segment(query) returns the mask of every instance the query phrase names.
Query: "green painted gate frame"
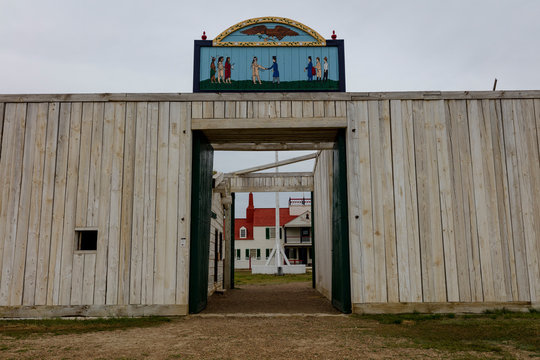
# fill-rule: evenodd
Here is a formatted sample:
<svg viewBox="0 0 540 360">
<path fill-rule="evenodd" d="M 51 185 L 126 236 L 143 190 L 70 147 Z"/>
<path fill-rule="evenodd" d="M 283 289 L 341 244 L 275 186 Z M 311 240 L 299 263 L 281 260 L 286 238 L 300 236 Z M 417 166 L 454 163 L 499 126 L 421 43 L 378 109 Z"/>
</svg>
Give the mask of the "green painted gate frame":
<svg viewBox="0 0 540 360">
<path fill-rule="evenodd" d="M 332 305 L 344 313 L 351 313 L 352 309 L 351 298 L 350 271 L 349 233 L 348 218 L 347 181 L 346 152 L 345 130 L 340 130 L 337 139 L 333 152 L 333 176 L 332 217 Z"/>
<path fill-rule="evenodd" d="M 193 131 L 192 162 L 191 219 L 190 259 L 189 272 L 189 313 L 197 313 L 201 311 L 206 307 L 208 298 L 208 272 L 210 236 L 211 209 L 212 203 L 212 183 L 213 161 L 213 149 L 208 140 L 201 131 Z"/>
</svg>

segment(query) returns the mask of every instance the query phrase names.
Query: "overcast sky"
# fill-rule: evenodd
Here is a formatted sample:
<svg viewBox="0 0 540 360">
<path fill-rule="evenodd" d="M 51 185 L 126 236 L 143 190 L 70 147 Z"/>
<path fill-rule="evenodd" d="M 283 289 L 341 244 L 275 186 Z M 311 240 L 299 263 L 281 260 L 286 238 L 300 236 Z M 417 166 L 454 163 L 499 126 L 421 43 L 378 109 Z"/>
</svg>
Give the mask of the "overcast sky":
<svg viewBox="0 0 540 360">
<path fill-rule="evenodd" d="M 200 39 L 203 29 L 211 39 L 230 26 L 249 18 L 264 16 L 281 16 L 297 20 L 309 26 L 327 39 L 335 29 L 338 38 L 345 39 L 347 91 L 466 90 L 491 90 L 494 78 L 498 79 L 497 89 L 515 90 L 540 89 L 540 0 L 488 1 L 461 0 L 355 1 L 220 1 L 162 1 L 66 0 L 50 1 L 0 0 L 0 93 L 177 92 L 192 92 L 193 40 Z M 272 153 L 217 154 L 215 169 L 222 171 L 230 171 L 274 160 Z M 288 171 L 312 171 L 313 162 L 294 167 Z M 280 151 L 280 158 L 299 155 Z M 262 201 L 258 206 L 273 206 Z"/>
</svg>

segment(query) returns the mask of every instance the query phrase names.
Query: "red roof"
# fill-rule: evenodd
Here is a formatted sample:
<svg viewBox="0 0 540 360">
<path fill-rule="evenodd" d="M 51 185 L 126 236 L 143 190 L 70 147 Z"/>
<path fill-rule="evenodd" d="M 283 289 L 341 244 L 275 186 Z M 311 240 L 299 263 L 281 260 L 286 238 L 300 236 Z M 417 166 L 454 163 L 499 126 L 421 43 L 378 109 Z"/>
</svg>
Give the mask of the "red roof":
<svg viewBox="0 0 540 360">
<path fill-rule="evenodd" d="M 253 212 L 253 223 L 249 222 L 248 219 L 235 219 L 235 240 L 253 240 L 253 226 L 266 227 L 271 227 L 275 226 L 275 208 L 255 208 Z M 298 216 L 291 216 L 289 213 L 289 208 L 280 208 L 280 226 L 284 226 L 284 225 L 297 217 Z M 243 225 L 247 230 L 247 238 L 240 238 L 240 229 Z"/>
<path fill-rule="evenodd" d="M 254 240 L 253 235 L 253 224 L 248 222 L 247 219 L 235 219 L 235 240 Z M 245 238 L 240 238 L 240 229 L 243 225 L 247 230 L 247 237 Z"/>
<path fill-rule="evenodd" d="M 253 226 L 275 226 L 276 221 L 275 220 L 275 208 L 256 208 L 254 214 L 254 221 Z M 289 208 L 280 208 L 280 226 L 284 225 L 293 219 L 298 216 L 293 216 L 289 215 Z"/>
</svg>

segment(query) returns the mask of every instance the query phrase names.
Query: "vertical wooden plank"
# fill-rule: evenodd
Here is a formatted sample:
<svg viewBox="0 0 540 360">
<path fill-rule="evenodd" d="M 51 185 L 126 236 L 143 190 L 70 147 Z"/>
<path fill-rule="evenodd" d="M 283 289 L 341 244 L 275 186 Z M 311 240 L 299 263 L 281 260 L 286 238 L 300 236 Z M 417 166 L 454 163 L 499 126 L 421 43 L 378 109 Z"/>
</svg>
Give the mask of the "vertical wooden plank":
<svg viewBox="0 0 540 360">
<path fill-rule="evenodd" d="M 489 102 L 489 106 L 491 121 L 491 135 L 493 150 L 495 190 L 498 212 L 499 223 L 500 229 L 502 258 L 504 267 L 503 276 L 507 292 L 506 301 L 517 301 L 518 297 L 517 288 L 517 279 L 515 269 L 515 260 L 511 222 L 508 183 L 508 178 L 505 154 L 501 102 L 498 100 Z"/>
<path fill-rule="evenodd" d="M 190 252 L 189 247 L 190 230 L 191 194 L 191 177 L 192 145 L 190 126 L 191 120 L 189 116 L 190 112 L 190 104 L 183 101 L 180 105 L 180 117 L 179 121 L 180 127 L 180 145 L 179 182 L 178 202 L 179 206 L 178 219 L 178 240 L 176 285 L 176 304 L 188 304 L 189 274 L 189 256 Z"/>
<path fill-rule="evenodd" d="M 458 272 L 457 269 L 456 246 L 454 223 L 454 205 L 452 195 L 452 175 L 450 167 L 451 155 L 448 144 L 448 130 L 446 127 L 444 104 L 443 100 L 431 102 L 434 106 L 433 118 L 436 141 L 436 148 L 439 182 L 439 190 L 442 230 L 443 247 L 444 257 L 444 266 L 446 278 L 446 291 L 447 301 L 455 302 L 459 301 Z"/>
<path fill-rule="evenodd" d="M 126 103 L 114 103 L 114 110 L 113 151 L 110 196 L 110 210 L 107 265 L 107 271 L 106 304 L 118 304 L 119 265 L 122 206 L 123 167 L 126 113 Z"/>
<path fill-rule="evenodd" d="M 221 119 L 225 117 L 225 105 L 224 101 L 215 101 L 214 104 L 214 112 L 213 117 L 215 118 L 219 118 Z"/>
<path fill-rule="evenodd" d="M 0 154 L 0 259 L 3 259 L 4 245 L 9 233 L 7 223 L 8 202 L 9 202 L 11 176 L 13 163 L 12 158 L 14 151 L 14 137 L 16 118 L 15 119 L 16 108 L 15 104 L 7 104 L 5 108 L 5 119 L 3 123 L 3 135 L 1 144 L 2 148 Z M 2 274 L 3 265 L 0 265 L 0 282 Z"/>
<path fill-rule="evenodd" d="M 200 119 L 204 116 L 202 116 L 203 112 L 202 108 L 203 106 L 201 101 L 195 101 L 193 102 L 192 103 L 192 118 L 199 119 Z"/>
<path fill-rule="evenodd" d="M 53 218 L 53 203 L 55 195 L 55 177 L 56 155 L 58 135 L 59 115 L 60 103 L 49 103 L 48 108 L 47 127 L 43 184 L 42 206 L 41 213 L 39 235 L 39 242 L 37 260 L 35 295 L 34 305 L 45 305 L 47 301 L 49 258 L 51 246 L 51 234 Z"/>
<path fill-rule="evenodd" d="M 492 100 L 481 100 L 482 114 L 482 118 L 483 122 L 480 129 L 482 142 L 484 174 L 486 187 L 484 189 L 486 193 L 489 228 L 489 247 L 492 260 L 494 288 L 496 288 L 495 297 L 496 301 L 505 301 L 510 290 L 507 288 L 505 278 L 505 268 L 503 258 L 499 212 L 499 205 L 497 201 L 497 195 L 492 195 L 497 193 L 495 174 L 494 157 L 494 150 L 491 129 L 491 123 L 498 120 L 496 118 L 495 102 Z"/>
<path fill-rule="evenodd" d="M 515 120 L 514 124 L 516 135 L 516 141 L 519 166 L 521 197 L 526 252 L 527 266 L 529 274 L 529 282 L 531 303 L 540 301 L 540 273 L 539 248 L 538 239 L 540 239 L 540 219 L 537 217 L 540 212 L 540 169 L 537 139 L 534 127 L 535 127 L 534 104 L 532 100 L 514 100 L 513 104 L 515 116 Z"/>
<path fill-rule="evenodd" d="M 145 162 L 145 191 L 144 196 L 145 200 L 144 217 L 143 259 L 141 294 L 141 304 L 149 304 L 153 303 L 154 273 L 154 261 L 156 217 L 156 193 L 157 171 L 158 137 L 159 108 L 158 103 L 149 103 L 148 108 L 147 135 Z"/>
<path fill-rule="evenodd" d="M 471 237 L 470 228 L 466 226 L 465 205 L 465 192 L 470 189 L 465 189 L 466 180 L 462 179 L 466 176 L 466 170 L 462 169 L 461 162 L 463 159 L 463 151 L 469 139 L 460 135 L 460 127 L 463 127 L 466 119 L 466 109 L 464 100 L 450 100 L 445 102 L 445 112 L 447 135 L 447 141 L 449 147 L 451 162 L 449 163 L 451 176 L 454 230 L 456 250 L 456 259 L 459 296 L 459 301 L 471 301 L 471 285 L 469 263 L 469 253 Z"/>
<path fill-rule="evenodd" d="M 71 121 L 70 125 L 67 176 L 64 220 L 62 241 L 61 254 L 60 284 L 59 305 L 70 305 L 73 256 L 75 241 L 75 230 L 78 176 L 79 168 L 79 164 L 82 111 L 82 103 L 73 103 L 71 109 Z"/>
<path fill-rule="evenodd" d="M 155 252 L 153 304 L 164 304 L 165 269 L 166 257 L 167 229 L 167 200 L 168 196 L 167 191 L 168 168 L 169 128 L 169 103 L 159 103 L 158 143 L 156 204 L 156 225 Z"/>
<path fill-rule="evenodd" d="M 115 103 L 105 103 L 104 108 L 103 131 L 103 140 L 101 160 L 102 160 L 100 174 L 101 176 L 99 190 L 98 234 L 96 258 L 96 265 L 94 291 L 94 305 L 102 305 L 106 303 L 108 258 L 110 213 L 111 195 L 112 168 L 114 148 L 115 118 Z"/>
<path fill-rule="evenodd" d="M 225 104 L 225 118 L 235 118 L 236 116 L 236 102 L 234 101 L 226 101 Z"/>
<path fill-rule="evenodd" d="M 508 191 L 511 220 L 512 234 L 512 246 L 514 250 L 514 254 L 518 301 L 530 301 L 529 275 L 528 271 L 522 208 L 520 190 L 518 154 L 516 141 L 515 118 L 514 109 L 512 100 L 501 100 L 503 124 L 507 176 L 508 182 Z"/>
<path fill-rule="evenodd" d="M 397 261 L 395 214 L 393 175 L 392 150 L 390 115 L 390 101 L 379 101 L 379 120 L 380 142 L 383 160 L 382 167 L 382 182 L 383 196 L 382 200 L 384 224 L 384 242 L 386 271 L 387 297 L 387 301 L 394 303 L 399 302 L 399 291 Z"/>
<path fill-rule="evenodd" d="M 280 101 L 280 116 L 286 118 L 288 118 L 292 116 L 291 101 Z"/>
<path fill-rule="evenodd" d="M 0 103 L 0 157 L 1 159 L 2 152 L 2 148 L 1 146 L 3 137 L 3 133 L 4 117 L 4 113 L 5 103 L 1 102 Z"/>
<path fill-rule="evenodd" d="M 34 151 L 34 159 L 31 190 L 30 211 L 28 230 L 28 243 L 26 251 L 26 257 L 24 273 L 23 305 L 34 305 L 35 299 L 36 278 L 38 255 L 40 225 L 42 205 L 43 181 L 47 128 L 47 121 L 48 103 L 41 103 L 37 105 L 36 132 Z"/>
<path fill-rule="evenodd" d="M 203 117 L 203 118 L 207 119 L 208 118 L 214 118 L 214 106 L 213 102 L 209 101 L 205 101 L 202 103 Z"/>
<path fill-rule="evenodd" d="M 313 101 L 313 116 L 316 117 L 324 117 L 325 115 L 325 111 L 324 102 L 322 101 Z"/>
<path fill-rule="evenodd" d="M 27 232 L 28 218 L 25 210 L 28 209 L 28 195 L 23 192 L 30 192 L 28 184 L 31 180 L 31 159 L 29 150 L 25 152 L 33 141 L 36 111 L 35 104 L 27 109 L 27 103 L 13 105 L 9 104 L 6 112 L 13 121 L 11 133 L 4 136 L 13 136 L 13 152 L 10 161 L 6 166 L 10 167 L 8 184 L 9 198 L 4 197 L 7 204 L 6 212 L 2 214 L 2 224 L 5 228 L 0 295 L 0 305 L 4 306 L 21 304 L 16 302 L 16 295 L 17 289 L 13 289 L 13 279 L 17 278 L 19 265 L 21 260 L 16 257 L 22 257 L 21 250 L 21 241 L 26 246 L 26 233 L 23 238 L 19 234 L 23 225 Z M 30 173 L 30 178 L 28 179 L 28 173 Z"/>
<path fill-rule="evenodd" d="M 93 303 L 94 290 L 95 278 L 95 272 L 96 256 L 95 252 L 90 254 L 85 254 L 84 259 L 83 279 L 82 294 L 82 305 L 92 305 Z"/>
<path fill-rule="evenodd" d="M 236 115 L 236 118 L 246 118 L 247 116 L 247 110 L 248 106 L 246 101 L 237 101 L 235 102 L 236 106 L 236 112 L 235 110 Z"/>
<path fill-rule="evenodd" d="M 81 305 L 82 303 L 83 280 L 84 262 L 84 255 L 81 253 L 76 253 L 72 255 L 73 257 L 72 279 L 70 300 L 72 305 Z"/>
<path fill-rule="evenodd" d="M 396 245 L 398 269 L 399 293 L 399 297 L 401 302 L 411 301 L 410 276 L 410 272 L 407 225 L 407 217 L 405 197 L 405 159 L 406 152 L 404 147 L 403 134 L 403 126 L 401 100 L 390 100 L 391 114 L 392 142 L 394 151 L 392 152 L 394 169 L 393 173 L 394 177 L 395 218 L 396 234 Z"/>
<path fill-rule="evenodd" d="M 303 103 L 300 101 L 292 101 L 291 105 L 292 107 L 292 117 L 295 118 L 302 118 L 303 116 Z"/>
<path fill-rule="evenodd" d="M 54 204 L 52 216 L 51 241 L 49 259 L 47 291 L 47 305 L 58 305 L 59 301 L 60 275 L 61 255 L 63 231 L 63 222 L 65 211 L 65 205 L 67 174 L 70 123 L 71 109 L 71 103 L 60 103 L 60 110 L 58 132 L 58 140 L 56 156 L 56 164 L 54 188 Z"/>
<path fill-rule="evenodd" d="M 375 255 L 373 213 L 372 185 L 371 164 L 370 156 L 371 142 L 368 106 L 368 102 L 357 102 L 356 108 L 349 110 L 354 110 L 356 114 L 354 116 L 358 119 L 356 132 L 357 130 L 359 138 L 357 158 L 359 162 L 359 166 L 358 170 L 359 174 L 358 179 L 359 183 L 356 191 L 360 190 L 359 196 L 361 215 L 360 213 L 361 223 L 360 228 L 361 254 L 362 263 L 364 302 L 377 302 L 377 290 L 375 271 Z"/>
<path fill-rule="evenodd" d="M 270 101 L 260 101 L 258 104 L 258 115 L 255 117 L 262 118 L 266 118 L 270 117 Z"/>
<path fill-rule="evenodd" d="M 335 115 L 336 113 L 336 117 L 343 117 L 347 116 L 347 109 L 346 102 L 344 101 L 336 101 L 335 104 L 336 110 Z"/>
<path fill-rule="evenodd" d="M 137 105 L 137 110 L 136 117 L 134 170 L 133 199 L 132 234 L 131 260 L 130 281 L 130 304 L 141 304 L 142 269 L 142 263 L 144 231 L 144 209 L 145 205 L 144 198 L 146 150 L 147 146 L 147 124 L 148 104 L 140 101 Z"/>
<path fill-rule="evenodd" d="M 369 131 L 370 161 L 372 207 L 373 215 L 373 250 L 374 282 L 375 286 L 374 290 L 374 301 L 379 302 L 387 302 L 386 263 L 385 248 L 384 225 L 383 198 L 383 168 L 384 162 L 383 153 L 381 147 L 381 142 L 379 110 L 379 101 L 368 101 Z"/>
<path fill-rule="evenodd" d="M 135 157 L 138 150 L 135 148 L 137 107 L 137 103 L 132 102 L 128 102 L 126 108 L 125 129 L 123 159 L 124 157 L 123 171 L 121 217 L 119 265 L 118 288 L 118 305 L 129 304 L 130 290 L 130 272 L 133 222 L 134 182 L 134 177 Z"/>
<path fill-rule="evenodd" d="M 306 118 L 312 118 L 314 113 L 314 106 L 313 101 L 309 100 L 304 100 L 306 101 L 302 101 L 302 109 L 303 117 Z"/>
<path fill-rule="evenodd" d="M 481 128 L 484 122 L 481 105 L 477 100 L 468 101 L 468 111 L 470 134 L 474 180 L 475 201 L 478 225 L 479 248 L 481 260 L 482 280 L 484 301 L 495 301 L 496 297 L 495 290 L 495 286 L 493 277 L 493 268 L 490 250 L 490 239 L 488 199 L 484 190 L 489 186 L 485 181 L 482 154 L 482 147 Z"/>
<path fill-rule="evenodd" d="M 347 177 L 349 216 L 349 242 L 350 254 L 358 254 L 351 257 L 351 303 L 362 303 L 366 301 L 365 291 L 366 287 L 364 269 L 365 260 L 363 231 L 364 225 L 363 198 L 360 189 L 360 166 L 362 162 L 369 161 L 369 153 L 359 154 L 360 138 L 360 119 L 367 120 L 367 107 L 365 102 L 347 102 L 349 108 L 347 120 L 348 124 L 347 131 Z M 315 214 L 317 239 L 321 238 L 325 232 L 328 239 L 332 238 L 332 224 L 332 193 L 333 155 L 331 150 L 322 152 L 316 161 L 316 172 L 320 170 L 321 176 L 315 177 L 315 197 L 319 193 L 326 198 L 316 198 L 315 209 L 320 209 L 320 213 Z M 325 244 L 329 251 L 332 246 L 330 240 L 325 242 L 316 240 L 315 243 L 317 255 L 317 269 L 316 274 L 318 286 L 318 290 L 325 289 L 328 297 L 331 297 L 331 252 L 324 256 L 320 255 L 319 249 L 325 249 Z M 318 225 L 325 222 L 329 222 L 320 230 Z M 323 274 L 321 269 L 326 269 L 327 274 Z"/>
<path fill-rule="evenodd" d="M 435 132 L 433 124 L 433 104 L 428 101 L 413 101 L 413 112 L 416 155 L 419 222 L 421 252 L 423 295 L 423 302 L 446 302 L 446 287 L 444 269 L 444 257 L 442 241 L 442 234 L 440 213 L 439 186 L 437 172 L 436 143 Z"/>
<path fill-rule="evenodd" d="M 399 299 L 403 302 L 417 302 L 422 300 L 422 295 L 419 240 L 418 231 L 418 213 L 416 185 L 416 171 L 414 155 L 414 140 L 412 114 L 412 101 L 406 101 L 392 100 L 391 105 L 391 120 L 394 173 L 395 222 L 396 230 L 396 239 L 399 287 Z"/>
<path fill-rule="evenodd" d="M 93 114 L 94 107 L 92 103 L 83 103 L 82 113 L 80 150 L 79 169 L 76 207 L 76 227 L 83 227 L 87 226 L 87 219 L 89 204 L 88 205 L 89 177 L 91 154 L 92 136 Z M 97 138 L 96 141 L 100 141 Z"/>
<path fill-rule="evenodd" d="M 88 204 L 86 224 L 90 227 L 98 227 L 99 202 L 100 196 L 101 166 L 103 138 L 104 103 L 94 103 L 93 106 L 92 131 L 92 143 L 90 151 L 90 162 L 88 192 Z"/>
<path fill-rule="evenodd" d="M 178 231 L 179 172 L 180 154 L 180 149 L 181 115 L 180 103 L 174 102 L 170 104 L 168 162 L 166 190 L 167 194 L 166 215 L 166 238 L 164 244 L 165 248 L 164 281 L 163 279 L 164 289 L 163 302 L 166 304 L 174 304 L 176 301 L 176 274 Z"/>
<path fill-rule="evenodd" d="M 324 101 L 324 116 L 329 117 L 335 117 L 336 115 L 336 110 L 335 101 Z"/>
</svg>

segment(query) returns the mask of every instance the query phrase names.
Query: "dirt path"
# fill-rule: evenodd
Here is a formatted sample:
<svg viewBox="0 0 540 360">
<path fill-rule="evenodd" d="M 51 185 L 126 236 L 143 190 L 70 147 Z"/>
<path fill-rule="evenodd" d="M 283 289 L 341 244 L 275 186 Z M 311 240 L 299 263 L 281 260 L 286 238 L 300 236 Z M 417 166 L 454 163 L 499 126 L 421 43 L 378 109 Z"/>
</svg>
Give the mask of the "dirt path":
<svg viewBox="0 0 540 360">
<path fill-rule="evenodd" d="M 311 314 L 316 313 L 339 314 L 325 297 L 311 287 L 311 283 L 307 282 L 295 282 L 284 284 L 250 285 L 240 285 L 235 289 L 227 291 L 223 294 L 214 293 L 210 298 L 207 307 L 202 314 L 246 313 L 250 314 L 257 313 L 302 313 Z"/>
<path fill-rule="evenodd" d="M 21 340 L 0 337 L 0 358 L 35 359 L 256 359 L 349 359 L 415 358 L 424 359 L 441 357 L 436 351 L 416 349 L 397 349 L 386 339 L 377 337 L 369 333 L 371 327 L 377 325 L 373 322 L 365 323 L 349 317 L 327 317 L 245 318 L 204 318 L 191 316 L 174 320 L 170 323 L 156 327 L 84 334 L 53 336 L 49 335 Z"/>
</svg>

